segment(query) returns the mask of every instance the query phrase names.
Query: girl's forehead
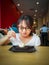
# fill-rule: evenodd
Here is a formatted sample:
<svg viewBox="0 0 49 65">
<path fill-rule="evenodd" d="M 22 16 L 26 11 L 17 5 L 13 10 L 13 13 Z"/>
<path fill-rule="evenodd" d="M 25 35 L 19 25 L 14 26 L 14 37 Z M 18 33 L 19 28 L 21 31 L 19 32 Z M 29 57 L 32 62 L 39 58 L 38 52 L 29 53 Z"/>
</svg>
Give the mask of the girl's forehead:
<svg viewBox="0 0 49 65">
<path fill-rule="evenodd" d="M 22 20 L 21 23 L 26 23 L 26 20 Z"/>
<path fill-rule="evenodd" d="M 23 20 L 18 24 L 20 25 L 24 26 L 22 25 L 27 26 L 26 22 L 27 21 Z"/>
</svg>

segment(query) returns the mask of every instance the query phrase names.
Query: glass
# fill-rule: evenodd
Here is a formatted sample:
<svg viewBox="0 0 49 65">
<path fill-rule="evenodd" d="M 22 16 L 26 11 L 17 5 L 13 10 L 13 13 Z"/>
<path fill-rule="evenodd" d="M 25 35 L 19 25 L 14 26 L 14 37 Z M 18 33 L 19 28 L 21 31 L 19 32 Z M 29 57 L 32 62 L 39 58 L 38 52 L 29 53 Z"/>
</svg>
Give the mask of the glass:
<svg viewBox="0 0 49 65">
<path fill-rule="evenodd" d="M 30 28 L 28 27 L 24 27 L 20 26 L 18 27 L 22 30 L 25 29 L 26 30 L 30 30 Z"/>
</svg>

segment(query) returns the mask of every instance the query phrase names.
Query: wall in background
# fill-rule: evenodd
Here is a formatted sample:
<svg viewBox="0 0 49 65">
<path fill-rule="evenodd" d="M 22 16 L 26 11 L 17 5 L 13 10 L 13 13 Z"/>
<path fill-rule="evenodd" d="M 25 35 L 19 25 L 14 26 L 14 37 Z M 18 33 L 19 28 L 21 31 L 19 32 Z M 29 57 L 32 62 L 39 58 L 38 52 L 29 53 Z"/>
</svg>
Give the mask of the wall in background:
<svg viewBox="0 0 49 65">
<path fill-rule="evenodd" d="M 1 0 L 1 7 L 2 5 L 1 12 L 2 10 L 1 15 L 1 27 L 3 28 L 7 28 L 12 25 L 12 23 L 17 21 L 21 14 L 18 9 L 17 9 L 15 5 L 12 1 L 13 0 Z"/>
<path fill-rule="evenodd" d="M 44 17 L 43 18 L 43 22 L 44 24 L 45 22 L 46 26 L 49 21 L 49 3 L 48 5 L 48 10 Z"/>
<path fill-rule="evenodd" d="M 0 29 L 1 27 L 1 0 L 0 1 Z"/>
</svg>

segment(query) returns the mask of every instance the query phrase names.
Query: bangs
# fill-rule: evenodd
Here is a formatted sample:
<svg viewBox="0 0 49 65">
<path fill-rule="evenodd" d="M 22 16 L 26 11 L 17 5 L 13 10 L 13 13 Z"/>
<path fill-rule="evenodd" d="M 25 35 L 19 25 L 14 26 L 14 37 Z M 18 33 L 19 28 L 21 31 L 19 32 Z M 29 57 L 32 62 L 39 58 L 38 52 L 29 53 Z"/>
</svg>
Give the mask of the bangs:
<svg viewBox="0 0 49 65">
<path fill-rule="evenodd" d="M 25 20 L 25 24 L 26 22 L 27 27 L 31 29 L 32 27 L 32 23 L 31 25 L 29 20 Z"/>
<path fill-rule="evenodd" d="M 33 24 L 33 20 L 32 17 L 31 17 L 28 15 L 25 15 L 21 16 L 17 22 L 17 26 L 18 25 L 24 20 L 27 26 L 27 27 L 31 29 Z"/>
</svg>

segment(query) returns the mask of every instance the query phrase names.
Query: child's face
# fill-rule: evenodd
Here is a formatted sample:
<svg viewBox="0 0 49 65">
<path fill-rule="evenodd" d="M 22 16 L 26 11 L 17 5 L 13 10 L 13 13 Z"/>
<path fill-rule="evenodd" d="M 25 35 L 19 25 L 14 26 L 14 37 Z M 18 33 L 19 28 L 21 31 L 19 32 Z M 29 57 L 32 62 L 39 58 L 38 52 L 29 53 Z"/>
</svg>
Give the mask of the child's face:
<svg viewBox="0 0 49 65">
<path fill-rule="evenodd" d="M 19 30 L 20 35 L 24 37 L 28 37 L 30 35 L 31 29 L 27 27 L 26 22 L 25 24 L 25 20 L 23 20 L 18 26 L 20 27 L 18 28 Z"/>
</svg>

